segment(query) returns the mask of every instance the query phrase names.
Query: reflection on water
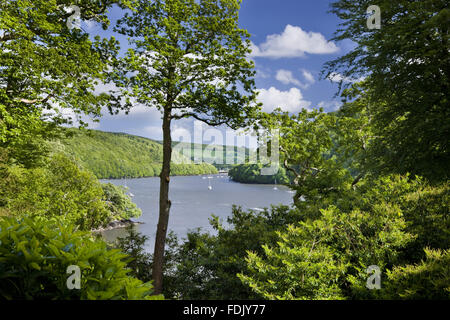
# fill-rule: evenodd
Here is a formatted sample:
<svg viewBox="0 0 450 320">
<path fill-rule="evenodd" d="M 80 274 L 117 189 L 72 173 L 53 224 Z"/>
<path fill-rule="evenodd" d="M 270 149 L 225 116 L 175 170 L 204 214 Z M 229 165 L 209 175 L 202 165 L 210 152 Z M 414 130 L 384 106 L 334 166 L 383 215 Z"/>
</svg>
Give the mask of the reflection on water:
<svg viewBox="0 0 450 320">
<path fill-rule="evenodd" d="M 271 205 L 284 204 L 291 204 L 293 195 L 287 187 L 278 185 L 275 191 L 273 185 L 255 185 L 235 183 L 222 175 L 213 175 L 211 179 L 201 176 L 189 176 L 171 177 L 170 190 L 170 199 L 172 204 L 169 222 L 169 230 L 173 230 L 180 238 L 184 237 L 188 231 L 200 227 L 203 231 L 214 232 L 209 223 L 209 219 L 213 213 L 225 222 L 227 218 L 231 213 L 232 204 L 239 206 L 246 210 L 251 209 L 261 211 Z M 148 249 L 152 251 L 158 218 L 159 194 L 159 177 L 148 178 L 119 180 L 102 180 L 102 182 L 110 182 L 117 185 L 127 186 L 134 196 L 132 199 L 143 212 L 142 216 L 134 220 L 145 223 L 135 226 L 137 230 L 150 238 L 147 244 Z M 116 229 L 103 232 L 105 239 L 110 240 L 126 235 L 125 229 Z"/>
</svg>

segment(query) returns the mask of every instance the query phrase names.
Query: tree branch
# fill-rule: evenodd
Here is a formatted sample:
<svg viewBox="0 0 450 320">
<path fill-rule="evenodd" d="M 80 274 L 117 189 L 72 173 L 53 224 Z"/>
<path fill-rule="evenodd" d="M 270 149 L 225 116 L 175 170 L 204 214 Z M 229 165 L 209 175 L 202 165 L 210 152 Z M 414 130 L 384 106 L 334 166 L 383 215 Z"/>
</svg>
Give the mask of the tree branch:
<svg viewBox="0 0 450 320">
<path fill-rule="evenodd" d="M 20 102 L 27 104 L 44 103 L 45 103 L 51 98 L 55 96 L 51 94 L 48 94 L 46 98 L 42 99 L 33 99 L 33 100 L 22 98 L 18 98 L 14 99 L 15 101 Z"/>
<path fill-rule="evenodd" d="M 185 113 L 181 115 L 173 115 L 172 118 L 173 119 L 177 120 L 189 117 L 192 117 L 207 124 L 211 126 L 219 126 L 228 123 L 228 120 L 221 120 L 213 121 L 210 119 L 206 119 L 202 118 L 198 115 L 194 113 Z"/>
<path fill-rule="evenodd" d="M 354 188 L 364 176 L 365 175 L 364 173 L 360 173 L 354 180 L 352 183 L 352 188 Z"/>
</svg>

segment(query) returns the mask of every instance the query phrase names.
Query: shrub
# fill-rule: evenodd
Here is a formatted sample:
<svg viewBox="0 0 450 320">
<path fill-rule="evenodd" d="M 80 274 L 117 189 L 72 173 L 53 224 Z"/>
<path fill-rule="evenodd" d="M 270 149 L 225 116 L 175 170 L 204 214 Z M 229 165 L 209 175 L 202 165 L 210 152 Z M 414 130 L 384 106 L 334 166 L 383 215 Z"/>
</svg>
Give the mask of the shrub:
<svg viewBox="0 0 450 320">
<path fill-rule="evenodd" d="M 131 199 L 126 193 L 127 189 L 122 186 L 117 186 L 110 183 L 106 183 L 101 185 L 103 190 L 104 195 L 104 199 L 107 203 L 107 207 L 111 214 L 111 218 L 115 220 L 127 219 L 140 216 L 142 212 Z"/>
<path fill-rule="evenodd" d="M 127 256 L 116 249 L 108 249 L 106 243 L 99 239 L 94 239 L 90 233 L 76 230 L 72 225 L 63 225 L 62 221 L 52 223 L 36 221 L 26 217 L 21 219 L 9 218 L 1 218 L 0 223 L 0 299 L 113 299 L 117 300 L 132 299 L 145 299 L 162 298 L 150 296 L 152 288 L 151 283 L 144 283 L 128 275 L 129 271 L 126 267 Z M 80 289 L 69 290 L 67 286 L 68 277 L 67 268 L 72 265 L 79 266 L 81 273 L 81 283 Z"/>
<path fill-rule="evenodd" d="M 211 299 L 218 300 L 261 299 L 262 296 L 254 292 L 239 280 L 237 273 L 243 272 L 246 268 L 246 251 L 251 250 L 257 252 L 262 252 L 262 245 L 266 243 L 274 243 L 276 239 L 275 231 L 284 229 L 286 225 L 298 219 L 298 212 L 285 206 L 278 206 L 262 212 L 252 211 L 245 211 L 239 207 L 233 207 L 232 214 L 226 221 L 230 228 L 225 228 L 216 216 L 209 221 L 217 232 L 216 236 L 196 230 L 189 233 L 186 240 L 175 248 L 172 256 L 175 260 L 171 263 L 173 272 L 166 272 L 169 276 L 164 280 L 166 293 L 183 299 L 196 300 L 206 300 Z"/>
<path fill-rule="evenodd" d="M 93 174 L 81 168 L 73 161 L 63 154 L 54 154 L 48 161 L 47 165 L 41 168 L 27 169 L 15 166 L 6 167 L 0 171 L 0 206 L 6 214 L 18 216 L 26 214 L 40 220 L 51 220 L 63 217 L 66 222 L 72 223 L 82 230 L 88 230 L 95 229 L 108 223 L 113 220 L 127 219 L 131 217 L 139 216 L 141 212 L 126 194 L 124 189 L 110 184 L 102 185 Z"/>
<path fill-rule="evenodd" d="M 269 299 L 339 299 L 348 297 L 367 298 L 371 295 L 365 290 L 366 276 L 365 270 L 370 265 L 377 265 L 382 268 L 396 261 L 398 254 L 397 250 L 402 247 L 411 240 L 411 236 L 404 231 L 405 224 L 397 207 L 381 202 L 374 204 L 370 211 L 354 209 L 350 212 L 342 212 L 334 206 L 322 211 L 319 219 L 303 221 L 297 226 L 289 226 L 285 232 L 277 232 L 279 239 L 276 245 L 270 246 L 264 246 L 264 255 L 249 252 L 247 259 L 249 270 L 239 275 L 240 279 L 256 292 Z"/>
<path fill-rule="evenodd" d="M 439 298 L 448 297 L 449 278 L 448 259 L 448 183 L 438 186 L 430 186 L 421 178 L 412 179 L 396 175 L 381 177 L 368 177 L 355 188 L 342 193 L 339 199 L 322 197 L 320 202 L 305 200 L 299 207 L 301 219 L 285 231 L 277 233 L 279 238 L 275 245 L 265 245 L 263 253 L 251 252 L 247 255 L 248 272 L 242 272 L 239 276 L 244 283 L 266 298 L 275 299 L 322 299 L 329 298 L 374 299 L 386 297 L 393 298 Z M 366 286 L 368 275 L 366 271 L 369 265 L 377 265 L 383 272 L 382 290 L 368 290 Z M 425 250 L 428 259 L 414 266 L 418 258 L 423 257 L 423 249 L 426 245 L 438 251 Z M 386 282 L 392 282 L 389 289 L 386 294 L 383 288 Z M 321 209 L 319 203 L 327 207 Z"/>
<path fill-rule="evenodd" d="M 395 267 L 392 271 L 388 271 L 386 287 L 383 291 L 383 298 L 388 299 L 430 299 L 434 300 L 441 299 L 450 299 L 450 250 L 437 250 L 425 249 L 424 251 L 426 256 L 425 260 L 417 264 L 399 267 Z"/>
<path fill-rule="evenodd" d="M 118 238 L 115 245 L 123 252 L 127 254 L 130 258 L 126 266 L 131 270 L 130 275 L 144 282 L 148 282 L 152 279 L 153 255 L 146 252 L 145 247 L 148 237 L 137 232 L 132 225 L 126 227 L 127 235 L 124 237 Z M 164 275 L 164 281 L 163 292 L 166 297 L 171 298 L 178 298 L 180 297 L 175 290 L 177 281 L 176 277 L 174 277 L 176 258 L 177 254 L 176 249 L 178 246 L 178 239 L 172 230 L 168 234 L 166 241 L 166 249 L 164 255 L 164 261 L 165 261 L 163 269 Z"/>
<path fill-rule="evenodd" d="M 9 183 L 4 185 L 0 181 L 0 185 L 4 190 L 1 201 L 12 215 L 19 215 L 26 214 L 37 219 L 48 220 L 63 218 L 66 222 L 73 223 L 83 230 L 89 230 L 100 226 L 109 220 L 110 213 L 107 209 L 106 204 L 103 200 L 103 191 L 100 183 L 91 173 L 82 169 L 75 163 L 62 154 L 56 154 L 51 157 L 45 167 L 32 169 L 25 169 L 15 166 L 11 167 L 3 174 Z"/>
</svg>

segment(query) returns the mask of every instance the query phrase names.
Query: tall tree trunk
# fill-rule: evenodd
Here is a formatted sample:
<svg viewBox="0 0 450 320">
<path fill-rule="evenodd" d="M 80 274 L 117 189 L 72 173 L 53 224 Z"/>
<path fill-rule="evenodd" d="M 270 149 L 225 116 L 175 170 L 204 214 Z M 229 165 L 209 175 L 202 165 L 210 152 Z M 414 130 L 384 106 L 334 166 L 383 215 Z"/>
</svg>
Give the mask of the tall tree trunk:
<svg viewBox="0 0 450 320">
<path fill-rule="evenodd" d="M 160 174 L 160 189 L 159 216 L 154 251 L 152 276 L 154 283 L 154 294 L 162 294 L 163 275 L 164 255 L 166 238 L 168 226 L 171 203 L 169 199 L 170 167 L 172 148 L 172 144 L 170 128 L 171 118 L 171 112 L 169 108 L 165 108 L 163 119 L 163 161 L 162 170 Z"/>
</svg>

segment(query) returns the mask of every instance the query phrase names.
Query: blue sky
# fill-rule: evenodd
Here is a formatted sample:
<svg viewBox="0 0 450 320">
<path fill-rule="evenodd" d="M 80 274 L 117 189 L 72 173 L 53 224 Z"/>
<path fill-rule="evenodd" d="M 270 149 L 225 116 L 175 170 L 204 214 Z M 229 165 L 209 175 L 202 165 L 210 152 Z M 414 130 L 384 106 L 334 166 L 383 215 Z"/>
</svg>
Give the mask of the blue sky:
<svg viewBox="0 0 450 320">
<path fill-rule="evenodd" d="M 351 47 L 351 43 L 337 43 L 329 41 L 332 37 L 339 23 L 338 18 L 328 12 L 331 1 L 325 0 L 243 0 L 240 15 L 240 26 L 250 32 L 254 50 L 252 58 L 256 65 L 256 85 L 259 91 L 259 99 L 264 105 L 263 110 L 270 111 L 277 107 L 293 113 L 297 112 L 302 108 L 313 108 L 322 107 L 327 111 L 336 110 L 340 104 L 339 98 L 334 98 L 337 88 L 337 83 L 328 79 L 321 81 L 319 77 L 324 63 L 346 53 Z M 98 124 L 94 124 L 92 128 L 106 131 L 123 132 L 160 140 L 162 136 L 160 115 L 158 111 L 141 106 L 136 106 L 129 115 L 110 116 L 105 112 L 104 116 Z M 174 141 L 179 136 L 187 132 L 193 133 L 193 120 L 184 120 L 174 123 L 172 128 Z M 111 32 L 101 33 L 99 28 L 94 26 L 85 26 L 91 34 L 99 33 L 104 36 L 110 36 Z M 112 21 L 121 14 L 118 9 L 113 9 L 110 14 Z M 126 38 L 115 35 L 121 41 L 123 48 L 127 48 Z M 335 75 L 334 80 L 339 79 L 339 75 Z"/>
</svg>

